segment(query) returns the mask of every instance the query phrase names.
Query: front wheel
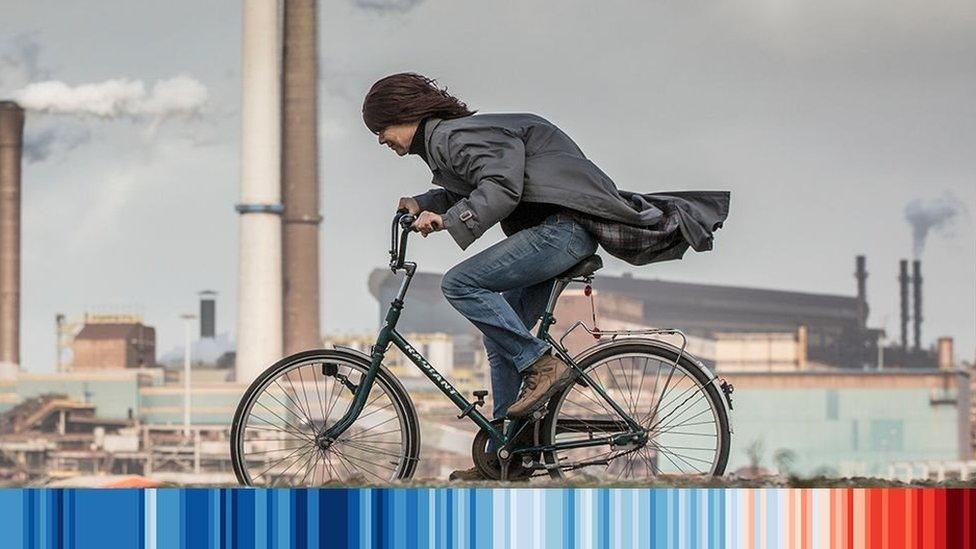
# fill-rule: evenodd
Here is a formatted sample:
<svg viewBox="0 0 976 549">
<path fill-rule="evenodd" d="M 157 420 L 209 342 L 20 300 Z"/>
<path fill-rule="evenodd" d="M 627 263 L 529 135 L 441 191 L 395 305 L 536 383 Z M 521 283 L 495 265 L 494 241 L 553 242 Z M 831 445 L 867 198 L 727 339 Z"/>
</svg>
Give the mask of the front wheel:
<svg viewBox="0 0 976 549">
<path fill-rule="evenodd" d="M 724 473 L 730 449 L 730 427 L 724 397 L 705 371 L 686 355 L 679 360 L 677 350 L 651 341 L 624 340 L 593 352 L 578 362 L 580 366 L 627 414 L 641 425 L 643 441 L 555 450 L 543 454 L 545 465 L 553 478 L 611 481 L 650 481 L 669 477 L 718 476 Z M 543 444 L 578 442 L 625 434 L 630 431 L 623 419 L 597 391 L 579 379 L 550 400 L 548 412 L 541 426 Z"/>
<path fill-rule="evenodd" d="M 379 370 L 362 411 L 353 424 L 335 440 L 326 440 L 322 434 L 340 419 L 349 408 L 371 365 L 366 358 L 342 350 L 310 350 L 286 357 L 262 373 L 248 388 L 238 406 L 231 430 L 231 457 L 236 476 L 242 484 L 260 486 L 318 486 L 330 484 L 378 484 L 411 477 L 416 467 L 420 445 L 420 433 L 415 409 L 408 395 L 398 380 L 383 368 Z"/>
</svg>

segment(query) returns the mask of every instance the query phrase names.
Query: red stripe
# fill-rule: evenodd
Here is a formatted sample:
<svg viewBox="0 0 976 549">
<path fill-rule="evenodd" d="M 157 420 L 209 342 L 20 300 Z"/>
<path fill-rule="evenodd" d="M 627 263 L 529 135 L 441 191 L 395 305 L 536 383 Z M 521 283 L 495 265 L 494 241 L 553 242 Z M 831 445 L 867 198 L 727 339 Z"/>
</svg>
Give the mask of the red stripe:
<svg viewBox="0 0 976 549">
<path fill-rule="evenodd" d="M 963 534 L 962 547 L 969 548 L 976 547 L 972 533 L 972 522 L 976 517 L 971 516 L 973 508 L 973 500 L 976 495 L 976 491 L 965 489 L 962 496 L 963 506 L 962 518 L 963 530 Z"/>
<path fill-rule="evenodd" d="M 847 489 L 846 492 L 845 508 L 846 526 L 846 547 L 849 549 L 854 549 L 854 529 L 853 527 L 854 493 L 853 489 Z"/>
</svg>

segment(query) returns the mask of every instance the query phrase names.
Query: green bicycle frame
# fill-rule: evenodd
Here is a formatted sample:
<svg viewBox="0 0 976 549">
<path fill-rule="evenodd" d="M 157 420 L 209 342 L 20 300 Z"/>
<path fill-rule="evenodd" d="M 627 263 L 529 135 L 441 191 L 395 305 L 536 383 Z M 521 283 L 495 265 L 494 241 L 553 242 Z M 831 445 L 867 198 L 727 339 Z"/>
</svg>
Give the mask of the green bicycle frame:
<svg viewBox="0 0 976 549">
<path fill-rule="evenodd" d="M 394 271 L 403 270 L 406 274 L 387 312 L 384 323 L 370 352 L 371 365 L 361 382 L 351 405 L 345 414 L 324 433 L 328 440 L 334 440 L 349 428 L 361 414 L 390 343 L 394 344 L 461 411 L 460 418 L 467 416 L 482 429 L 486 431 L 499 450 L 504 449 L 529 424 L 528 420 L 512 420 L 504 433 L 498 429 L 478 409 L 476 404 L 469 401 L 395 329 L 404 306 L 404 298 L 418 266 L 414 263 L 404 261 L 408 228 L 401 226 L 403 232 L 398 240 L 394 234 L 391 252 L 391 267 Z M 565 348 L 550 336 L 548 329 L 555 321 L 552 312 L 559 295 L 572 280 L 565 278 L 556 278 L 537 332 L 537 337 L 549 343 L 562 360 L 577 372 L 577 382 L 594 389 L 626 423 L 631 431 L 611 436 L 588 438 L 584 440 L 513 449 L 509 449 L 510 455 L 604 445 L 609 443 L 623 444 L 645 435 L 642 427 L 608 395 L 601 385 L 593 380 L 573 359 Z M 394 220 L 394 232 L 400 220 L 409 216 L 403 215 Z"/>
</svg>

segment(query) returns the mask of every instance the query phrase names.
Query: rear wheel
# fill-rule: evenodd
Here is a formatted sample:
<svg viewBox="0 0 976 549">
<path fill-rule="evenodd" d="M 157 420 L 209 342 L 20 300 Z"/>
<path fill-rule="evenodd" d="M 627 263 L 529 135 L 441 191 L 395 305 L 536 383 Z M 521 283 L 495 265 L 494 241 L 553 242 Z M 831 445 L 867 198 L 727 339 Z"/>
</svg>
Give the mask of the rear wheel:
<svg viewBox="0 0 976 549">
<path fill-rule="evenodd" d="M 370 366 L 369 360 L 351 353 L 335 350 L 311 350 L 286 357 L 261 374 L 248 388 L 237 409 L 231 432 L 232 461 L 238 480 L 245 485 L 270 486 L 314 486 L 339 483 L 387 483 L 393 480 L 409 478 L 415 470 L 420 446 L 418 422 L 412 402 L 400 383 L 384 368 L 378 372 L 363 410 L 350 428 L 333 441 L 324 440 L 323 433 L 345 415 Z"/>
<path fill-rule="evenodd" d="M 627 414 L 638 422 L 646 435 L 646 442 L 558 450 L 544 453 L 543 459 L 553 478 L 571 479 L 590 478 L 603 481 L 626 480 L 638 481 L 672 477 L 723 475 L 727 463 L 730 445 L 729 420 L 722 395 L 707 374 L 685 355 L 675 366 L 678 351 L 648 342 L 635 341 L 609 346 L 585 358 L 580 365 Z M 629 429 L 623 419 L 595 390 L 580 379 L 552 398 L 541 429 L 543 444 L 580 441 L 626 433 Z"/>
</svg>

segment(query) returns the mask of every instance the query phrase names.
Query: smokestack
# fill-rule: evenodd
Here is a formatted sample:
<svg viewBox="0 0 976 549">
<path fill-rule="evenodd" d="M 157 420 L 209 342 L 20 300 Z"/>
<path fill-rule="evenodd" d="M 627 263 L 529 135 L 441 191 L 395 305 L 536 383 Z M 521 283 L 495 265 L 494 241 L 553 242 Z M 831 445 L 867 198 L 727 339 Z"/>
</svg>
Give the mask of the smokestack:
<svg viewBox="0 0 976 549">
<path fill-rule="evenodd" d="M 866 296 L 866 281 L 867 277 L 866 264 L 866 258 L 863 254 L 856 256 L 856 270 L 855 275 L 857 282 L 857 296 L 859 312 L 859 319 L 862 329 L 866 326 L 868 311 Z"/>
<path fill-rule="evenodd" d="M 954 351 L 953 338 L 949 337 L 940 337 L 937 342 L 937 362 L 939 370 L 951 370 L 954 365 Z"/>
<path fill-rule="evenodd" d="M 217 293 L 211 290 L 207 290 L 199 293 L 200 297 L 200 339 L 214 339 L 215 335 L 215 297 Z"/>
<path fill-rule="evenodd" d="M 20 262 L 21 214 L 20 210 L 21 192 L 21 165 L 25 111 L 17 104 L 9 101 L 0 101 L 0 378 L 13 376 L 18 370 L 20 362 Z"/>
<path fill-rule="evenodd" d="M 276 0 L 243 0 L 242 97 L 241 203 L 235 207 L 240 214 L 239 266 L 236 373 L 236 382 L 248 383 L 282 356 L 282 283 L 280 178 L 281 168 L 280 68 L 281 50 L 278 5 Z"/>
<path fill-rule="evenodd" d="M 322 218 L 319 212 L 317 109 L 317 29 L 316 0 L 284 0 L 283 130 L 282 137 L 282 197 L 284 209 L 282 238 L 284 307 L 283 311 L 284 351 L 286 355 L 321 346 L 319 319 L 319 228 Z"/>
<path fill-rule="evenodd" d="M 914 302 L 913 319 L 913 330 L 914 350 L 921 350 L 921 324 L 923 319 L 922 312 L 922 279 L 920 267 L 920 260 L 915 259 L 912 264 L 913 268 L 912 281 Z"/>
<path fill-rule="evenodd" d="M 907 350 L 908 346 L 908 286 L 909 282 L 908 271 L 908 264 L 907 260 L 900 260 L 899 267 L 899 275 L 898 279 L 900 291 L 900 322 L 901 346 L 903 350 Z"/>
</svg>

